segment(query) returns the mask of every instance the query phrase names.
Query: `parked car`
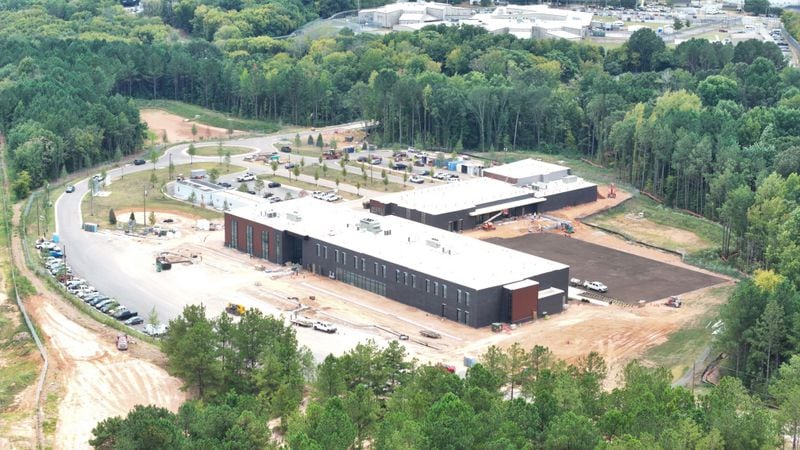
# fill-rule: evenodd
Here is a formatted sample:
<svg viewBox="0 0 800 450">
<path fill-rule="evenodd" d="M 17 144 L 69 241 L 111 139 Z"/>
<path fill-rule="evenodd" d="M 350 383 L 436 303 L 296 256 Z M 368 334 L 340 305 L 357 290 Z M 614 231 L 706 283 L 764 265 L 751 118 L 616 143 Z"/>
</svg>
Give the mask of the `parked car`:
<svg viewBox="0 0 800 450">
<path fill-rule="evenodd" d="M 127 311 L 117 313 L 114 317 L 118 320 L 127 322 L 131 320 L 130 319 L 138 316 L 138 313 L 134 311 L 126 310 Z"/>
<path fill-rule="evenodd" d="M 255 181 L 256 178 L 254 174 L 248 172 L 242 175 L 237 177 L 237 182 L 242 182 Z"/>
<path fill-rule="evenodd" d="M 144 322 L 143 318 L 137 315 L 136 315 L 129 318 L 124 321 L 124 324 L 127 325 L 131 326 L 141 324 Z"/>
<path fill-rule="evenodd" d="M 421 177 L 417 175 L 414 175 L 409 178 L 409 181 L 412 183 L 420 184 L 424 183 L 424 179 Z"/>
<path fill-rule="evenodd" d="M 232 188 L 232 187 L 231 183 L 225 182 L 219 182 L 218 185 L 224 188 L 228 189 Z"/>
<path fill-rule="evenodd" d="M 361 155 L 356 158 L 357 162 L 366 162 L 369 160 L 368 156 L 364 155 Z"/>
<path fill-rule="evenodd" d="M 593 282 L 586 281 L 583 286 L 587 289 L 597 292 L 604 293 L 606 293 L 608 290 L 607 286 L 602 283 L 598 281 L 591 281 Z"/>
<path fill-rule="evenodd" d="M 65 192 L 68 193 L 73 193 L 75 190 L 75 186 L 73 185 L 68 185 L 67 187 L 66 185 Z"/>
<path fill-rule="evenodd" d="M 135 159 L 133 162 L 133 164 L 139 166 L 137 165 L 142 165 L 146 164 L 146 161 L 143 159 Z"/>
<path fill-rule="evenodd" d="M 407 164 L 403 163 L 395 163 L 394 165 L 394 169 L 403 171 L 407 169 Z"/>
<path fill-rule="evenodd" d="M 296 167 L 296 164 L 294 163 L 288 163 L 283 167 L 288 170 Z"/>
<path fill-rule="evenodd" d="M 276 188 L 281 186 L 281 183 L 273 181 L 271 182 L 269 182 L 267 186 L 269 187 L 267 188 Z"/>
<path fill-rule="evenodd" d="M 371 162 L 372 165 L 378 165 L 382 163 L 382 158 L 378 158 L 373 158 Z"/>
<path fill-rule="evenodd" d="M 315 321 L 313 325 L 313 329 L 329 333 L 335 333 L 337 330 L 336 326 L 328 322 L 320 321 Z"/>
<path fill-rule="evenodd" d="M 263 196 L 263 198 L 269 198 L 273 196 L 274 194 L 271 192 L 266 192 Z"/>
</svg>

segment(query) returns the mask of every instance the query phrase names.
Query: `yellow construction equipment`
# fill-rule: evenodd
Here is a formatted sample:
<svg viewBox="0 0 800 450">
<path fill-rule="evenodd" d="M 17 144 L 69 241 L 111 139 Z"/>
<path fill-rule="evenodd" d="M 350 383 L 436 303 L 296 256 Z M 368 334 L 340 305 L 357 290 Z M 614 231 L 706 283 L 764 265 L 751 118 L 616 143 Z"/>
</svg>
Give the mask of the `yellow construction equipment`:
<svg viewBox="0 0 800 450">
<path fill-rule="evenodd" d="M 240 316 L 244 314 L 246 310 L 246 309 L 243 305 L 231 303 L 228 303 L 227 307 L 225 308 L 226 312 L 233 315 Z"/>
</svg>

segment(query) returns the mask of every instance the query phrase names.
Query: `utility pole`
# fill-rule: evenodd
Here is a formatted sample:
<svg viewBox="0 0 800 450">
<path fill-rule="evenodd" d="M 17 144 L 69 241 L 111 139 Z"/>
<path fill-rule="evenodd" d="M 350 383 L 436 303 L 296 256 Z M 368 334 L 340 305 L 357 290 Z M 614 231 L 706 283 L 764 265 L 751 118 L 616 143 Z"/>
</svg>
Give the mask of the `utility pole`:
<svg viewBox="0 0 800 450">
<path fill-rule="evenodd" d="M 143 223 L 146 229 L 147 224 L 146 205 L 147 189 L 145 185 L 143 199 L 144 200 L 143 205 L 143 211 L 144 215 L 143 219 Z"/>
</svg>

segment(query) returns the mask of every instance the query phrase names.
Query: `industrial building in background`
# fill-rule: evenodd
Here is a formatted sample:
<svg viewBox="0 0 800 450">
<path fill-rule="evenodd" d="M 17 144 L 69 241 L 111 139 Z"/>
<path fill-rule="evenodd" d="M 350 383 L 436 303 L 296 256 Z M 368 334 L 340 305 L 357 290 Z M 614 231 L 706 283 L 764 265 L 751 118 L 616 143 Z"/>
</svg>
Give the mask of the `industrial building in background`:
<svg viewBox="0 0 800 450">
<path fill-rule="evenodd" d="M 426 26 L 443 24 L 450 25 L 470 25 L 482 28 L 493 34 L 511 34 L 522 39 L 556 39 L 579 40 L 587 36 L 593 17 L 593 13 L 553 8 L 546 5 L 513 5 L 501 6 L 490 12 L 477 12 L 473 9 L 452 6 L 446 3 L 428 2 L 398 2 L 377 8 L 361 10 L 358 17 L 359 22 L 366 25 L 398 31 L 416 31 Z"/>
<path fill-rule="evenodd" d="M 290 202 L 235 209 L 225 213 L 225 245 L 277 264 L 296 263 L 311 272 L 332 278 L 420 309 L 434 315 L 474 327 L 481 327 L 497 322 L 519 322 L 561 312 L 565 308 L 570 268 L 566 265 L 400 218 L 376 216 L 365 211 L 327 204 L 307 197 Z"/>
</svg>

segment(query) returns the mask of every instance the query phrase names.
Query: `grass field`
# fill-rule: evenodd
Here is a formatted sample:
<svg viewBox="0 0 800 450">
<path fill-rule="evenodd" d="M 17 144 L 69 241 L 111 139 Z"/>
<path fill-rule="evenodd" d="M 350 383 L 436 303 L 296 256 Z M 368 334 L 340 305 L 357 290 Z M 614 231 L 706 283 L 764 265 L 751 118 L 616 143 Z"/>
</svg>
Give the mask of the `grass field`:
<svg viewBox="0 0 800 450">
<path fill-rule="evenodd" d="M 147 211 L 160 211 L 177 213 L 200 218 L 213 219 L 218 219 L 223 216 L 219 212 L 207 209 L 193 207 L 188 204 L 171 199 L 161 192 L 161 188 L 168 180 L 168 169 L 159 169 L 155 171 L 149 170 L 126 175 L 121 179 L 114 179 L 111 185 L 104 188 L 110 195 L 104 197 L 95 196 L 93 200 L 88 196 L 82 200 L 82 212 L 84 221 L 98 223 L 104 226 L 109 226 L 109 209 L 113 207 L 115 211 L 133 210 L 139 211 L 144 209 L 144 189 L 148 190 L 146 202 Z M 231 173 L 246 170 L 242 167 L 231 165 L 228 170 L 224 164 L 220 164 L 208 162 L 199 162 L 191 165 L 187 164 L 175 166 L 175 174 L 186 173 L 193 169 L 204 169 L 208 170 L 215 168 L 222 173 Z M 152 185 L 150 181 L 152 173 L 156 174 L 156 183 Z M 117 221 L 124 222 L 126 218 L 117 213 Z"/>
<path fill-rule="evenodd" d="M 136 103 L 139 108 L 148 108 L 161 109 L 173 114 L 188 118 L 192 118 L 197 117 L 196 122 L 214 127 L 262 133 L 272 133 L 279 130 L 280 126 L 272 122 L 241 118 L 224 113 L 215 111 L 198 106 L 176 101 L 164 100 L 136 100 Z"/>
<path fill-rule="evenodd" d="M 38 357 L 33 342 L 24 325 L 18 320 L 10 316 L 16 308 L 4 308 L 0 318 L 0 361 L 4 361 L 0 368 L 0 412 L 4 412 L 9 405 L 14 401 L 15 396 L 34 381 L 38 371 Z M 26 333 L 26 339 L 14 339 L 18 333 Z M 7 301 L 12 302 L 11 297 Z"/>
<path fill-rule="evenodd" d="M 326 179 L 332 181 L 338 180 L 342 183 L 346 184 L 376 191 L 395 192 L 406 190 L 411 188 L 401 184 L 390 182 L 385 186 L 381 176 L 381 168 L 375 167 L 372 168 L 372 175 L 370 178 L 370 166 L 366 164 L 366 177 L 362 174 L 357 174 L 349 172 L 344 176 L 340 168 L 334 169 L 328 168 L 326 173 L 322 169 L 317 163 L 303 167 L 301 173 L 311 176 L 318 172 L 320 179 Z M 351 167 L 360 167 L 354 165 L 350 164 Z"/>
<path fill-rule="evenodd" d="M 654 365 L 668 368 L 676 380 L 692 368 L 693 363 L 705 348 L 713 345 L 712 325 L 718 320 L 721 301 L 709 307 L 707 312 L 692 322 L 670 335 L 667 341 L 660 345 L 650 348 L 642 358 Z M 711 298 L 722 299 L 729 297 L 733 287 L 727 286 L 709 290 L 705 295 Z M 703 367 L 694 367 L 697 372 L 703 371 Z"/>
<path fill-rule="evenodd" d="M 276 181 L 284 185 L 290 186 L 305 190 L 309 192 L 318 191 L 327 191 L 329 188 L 318 186 L 316 184 L 294 179 L 295 178 L 290 179 L 279 175 L 270 175 L 262 176 L 264 175 L 257 177 L 260 179 L 265 180 L 265 183 L 272 181 Z M 361 197 L 352 193 L 346 192 L 340 190 L 337 194 L 345 200 L 353 200 Z"/>
<path fill-rule="evenodd" d="M 722 236 L 722 230 L 719 225 L 711 221 L 686 214 L 658 204 L 650 199 L 643 196 L 636 196 L 630 200 L 602 214 L 592 217 L 589 221 L 623 234 L 633 239 L 686 254 L 692 254 L 717 247 L 721 244 Z"/>
<path fill-rule="evenodd" d="M 203 147 L 196 147 L 196 156 L 219 156 L 219 146 L 205 146 Z M 222 149 L 223 156 L 227 151 L 232 156 L 253 152 L 254 150 L 250 148 L 243 147 L 229 146 L 223 146 Z"/>
</svg>

